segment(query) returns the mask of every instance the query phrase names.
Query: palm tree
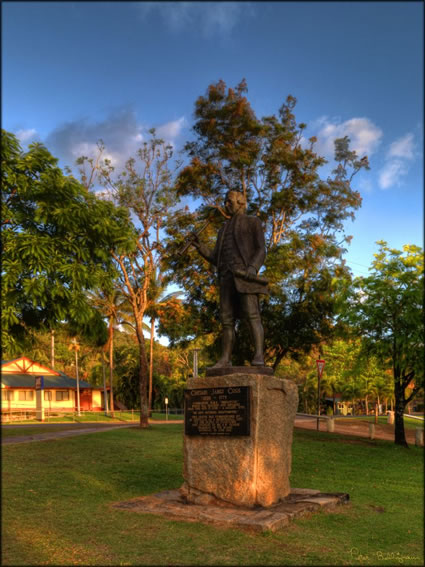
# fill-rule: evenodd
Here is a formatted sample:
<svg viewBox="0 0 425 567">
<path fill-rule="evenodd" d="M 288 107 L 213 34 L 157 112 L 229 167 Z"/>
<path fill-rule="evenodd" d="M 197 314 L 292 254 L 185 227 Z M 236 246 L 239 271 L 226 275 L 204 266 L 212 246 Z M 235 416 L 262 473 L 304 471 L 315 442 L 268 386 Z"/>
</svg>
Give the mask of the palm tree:
<svg viewBox="0 0 425 567">
<path fill-rule="evenodd" d="M 108 339 L 103 348 L 103 353 L 109 352 L 109 371 L 110 397 L 109 404 L 112 417 L 114 413 L 113 378 L 114 358 L 114 332 L 117 326 L 124 324 L 132 326 L 129 320 L 131 316 L 131 312 L 126 297 L 117 289 L 106 290 L 99 289 L 94 292 L 90 292 L 89 296 L 93 305 L 97 308 L 108 321 Z"/>
<path fill-rule="evenodd" d="M 385 414 L 387 414 L 388 408 L 388 400 L 391 400 L 391 404 L 394 394 L 394 386 L 392 372 L 387 370 L 382 373 L 381 378 L 377 382 L 378 404 L 380 403 L 380 400 L 384 400 L 385 406 Z"/>
<path fill-rule="evenodd" d="M 384 371 L 378 363 L 377 358 L 366 353 L 361 353 L 357 360 L 355 367 L 355 371 L 359 377 L 361 385 L 362 395 L 364 399 L 366 415 L 369 415 L 369 397 L 377 401 L 379 392 L 378 383 L 384 376 Z"/>
<path fill-rule="evenodd" d="M 328 395 L 328 396 L 332 397 L 333 402 L 332 403 L 333 414 L 336 415 L 336 395 L 341 389 L 341 381 L 339 376 L 335 374 L 328 373 L 324 373 L 323 377 L 321 381 L 321 388 L 322 394 Z"/>
<path fill-rule="evenodd" d="M 347 376 L 351 372 L 353 367 L 357 349 L 356 344 L 341 339 L 337 339 L 330 344 L 324 346 L 324 357 L 326 360 L 326 365 L 323 377 L 323 386 L 327 392 L 333 399 L 333 410 L 336 414 L 336 393 L 341 392 L 346 388 Z"/>
<path fill-rule="evenodd" d="M 145 313 L 150 319 L 150 346 L 149 369 L 148 402 L 149 417 L 151 415 L 152 409 L 152 395 L 153 373 L 153 350 L 155 335 L 155 328 L 156 322 L 161 316 L 161 309 L 169 307 L 174 303 L 178 302 L 178 296 L 183 293 L 178 291 L 164 295 L 168 284 L 165 281 L 163 274 L 156 268 L 152 277 L 148 293 L 148 306 Z"/>
<path fill-rule="evenodd" d="M 355 404 L 356 400 L 360 398 L 361 394 L 361 387 L 359 383 L 358 378 L 352 373 L 346 373 L 344 377 L 342 388 L 342 400 L 350 400 L 352 403 L 352 411 L 354 416 L 355 410 Z"/>
<path fill-rule="evenodd" d="M 369 398 L 376 398 L 376 388 L 373 377 L 367 374 L 361 376 L 361 392 L 364 399 L 365 409 L 366 415 L 369 415 Z"/>
</svg>

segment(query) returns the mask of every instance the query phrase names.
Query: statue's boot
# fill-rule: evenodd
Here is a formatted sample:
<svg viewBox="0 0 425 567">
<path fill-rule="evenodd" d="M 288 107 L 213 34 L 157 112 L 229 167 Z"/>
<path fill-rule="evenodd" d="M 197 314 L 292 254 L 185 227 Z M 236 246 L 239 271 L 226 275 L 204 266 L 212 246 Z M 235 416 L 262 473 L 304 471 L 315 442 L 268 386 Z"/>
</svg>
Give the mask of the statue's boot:
<svg viewBox="0 0 425 567">
<path fill-rule="evenodd" d="M 263 351 L 264 345 L 264 332 L 261 320 L 257 319 L 251 319 L 250 322 L 255 351 L 254 357 L 251 362 L 251 366 L 265 366 L 264 359 Z"/>
<path fill-rule="evenodd" d="M 228 327 L 224 327 L 222 333 L 222 355 L 213 367 L 214 368 L 220 368 L 232 366 L 231 359 L 232 350 L 235 337 L 235 332 L 234 328 Z"/>
<path fill-rule="evenodd" d="M 228 361 L 230 360 L 224 358 L 220 358 L 212 367 L 213 368 L 218 368 L 231 367 L 232 365 L 231 361 Z"/>
</svg>

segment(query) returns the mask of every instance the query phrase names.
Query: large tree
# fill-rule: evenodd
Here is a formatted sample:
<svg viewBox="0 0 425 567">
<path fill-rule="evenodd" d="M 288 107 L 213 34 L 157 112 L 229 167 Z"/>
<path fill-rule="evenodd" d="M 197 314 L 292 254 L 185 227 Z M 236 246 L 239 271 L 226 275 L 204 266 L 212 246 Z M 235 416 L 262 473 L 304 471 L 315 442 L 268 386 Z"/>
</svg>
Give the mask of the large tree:
<svg viewBox="0 0 425 567">
<path fill-rule="evenodd" d="M 63 174 L 56 160 L 42 144 L 32 144 L 25 153 L 12 133 L 2 131 L 1 149 L 2 203 L 2 335 L 3 349 L 10 355 L 20 354 L 30 347 L 32 330 L 53 329 L 66 320 L 74 332 L 95 335 L 104 342 L 104 323 L 100 314 L 88 301 L 87 290 L 110 283 L 115 273 L 110 253 L 120 253 L 131 245 L 132 238 L 127 210 L 107 201 L 99 199 L 84 188 L 73 176 Z"/>
<path fill-rule="evenodd" d="M 349 138 L 338 139 L 335 145 L 337 166 L 329 178 L 322 180 L 318 170 L 326 161 L 314 152 L 315 138 L 304 139 L 305 124 L 297 124 L 294 114 L 295 98 L 289 96 L 279 110 L 278 115 L 257 118 L 245 95 L 247 88 L 243 80 L 235 89 L 227 88 L 223 80 L 209 86 L 205 95 L 198 98 L 195 107 L 194 139 L 184 147 L 191 161 L 179 174 L 176 185 L 177 194 L 181 197 L 191 196 L 197 200 L 197 209 L 191 214 L 188 210 L 176 212 L 173 226 L 169 228 L 169 268 L 189 296 L 190 306 L 187 310 L 188 323 L 181 325 L 182 330 L 192 326 L 192 335 L 218 332 L 217 290 L 215 279 L 203 260 L 191 251 L 184 258 L 177 255 L 189 231 L 199 227 L 200 221 L 208 217 L 211 222 L 202 237 L 213 245 L 219 226 L 225 218 L 223 207 L 224 195 L 229 190 L 242 191 L 248 198 L 248 214 L 257 215 L 264 222 L 267 253 L 265 276 L 270 280 L 271 295 L 262 302 L 263 319 L 265 330 L 266 361 L 276 368 L 286 355 L 298 356 L 331 334 L 334 320 L 335 286 L 339 279 L 349 274 L 342 260 L 345 243 L 351 239 L 344 234 L 344 220 L 353 217 L 361 202 L 359 193 L 353 190 L 350 181 L 361 168 L 368 168 L 367 156 L 360 158 L 349 149 Z M 239 350 L 234 354 L 240 364 L 249 359 L 249 354 L 243 347 L 251 342 L 247 340 L 238 342 Z M 177 328 L 170 329 L 171 338 L 175 340 Z"/>
<path fill-rule="evenodd" d="M 402 251 L 390 248 L 385 241 L 379 241 L 379 252 L 375 255 L 370 276 L 356 279 L 349 295 L 344 317 L 353 327 L 355 334 L 361 334 L 367 352 L 373 354 L 381 363 L 392 367 L 394 383 L 395 409 L 395 443 L 407 446 L 404 428 L 403 414 L 406 406 L 423 387 L 424 381 L 424 362 L 423 355 L 424 341 L 423 318 L 423 293 L 424 289 L 423 262 L 423 249 L 414 245 L 405 245 Z"/>
<path fill-rule="evenodd" d="M 99 143 L 99 152 L 96 158 L 80 157 L 77 163 L 80 167 L 82 181 L 89 190 L 99 183 L 106 188 L 111 199 L 124 208 L 131 214 L 136 237 L 133 249 L 120 252 L 113 250 L 111 254 L 118 273 L 115 285 L 126 299 L 132 311 L 134 328 L 138 344 L 138 358 L 139 388 L 141 408 L 140 417 L 140 427 L 148 427 L 148 393 L 149 371 L 145 340 L 143 331 L 145 327 L 144 318 L 150 303 L 149 293 L 154 281 L 156 271 L 161 264 L 162 254 L 161 231 L 167 221 L 170 209 L 174 203 L 172 185 L 172 172 L 169 165 L 173 154 L 172 147 L 156 136 L 155 129 L 151 129 L 149 140 L 143 143 L 136 156 L 128 159 L 123 170 L 115 175 L 114 168 L 107 159 L 102 159 L 103 143 Z"/>
</svg>

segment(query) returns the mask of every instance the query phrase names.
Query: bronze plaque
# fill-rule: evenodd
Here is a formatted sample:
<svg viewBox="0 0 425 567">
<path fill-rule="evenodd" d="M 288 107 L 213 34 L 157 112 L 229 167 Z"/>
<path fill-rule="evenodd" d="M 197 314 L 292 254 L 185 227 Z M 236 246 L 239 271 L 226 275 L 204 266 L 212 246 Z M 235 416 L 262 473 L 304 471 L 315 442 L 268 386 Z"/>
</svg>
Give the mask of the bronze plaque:
<svg viewBox="0 0 425 567">
<path fill-rule="evenodd" d="M 184 409 L 185 421 L 185 435 L 218 436 L 250 436 L 250 386 L 239 386 L 237 387 L 199 388 L 185 390 L 185 405 Z"/>
</svg>

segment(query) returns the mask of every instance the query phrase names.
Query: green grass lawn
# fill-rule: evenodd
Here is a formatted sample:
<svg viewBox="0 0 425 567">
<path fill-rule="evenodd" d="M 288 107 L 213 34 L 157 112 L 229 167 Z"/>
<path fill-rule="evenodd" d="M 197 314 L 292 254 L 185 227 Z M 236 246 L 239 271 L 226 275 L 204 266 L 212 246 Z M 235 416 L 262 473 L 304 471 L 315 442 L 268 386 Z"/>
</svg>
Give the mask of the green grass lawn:
<svg viewBox="0 0 425 567">
<path fill-rule="evenodd" d="M 166 416 L 165 412 L 157 412 L 153 411 L 152 414 L 152 419 L 157 420 L 166 420 Z M 184 420 L 184 415 L 182 414 L 176 414 L 168 413 L 168 420 Z"/>
<path fill-rule="evenodd" d="M 404 449 L 389 442 L 353 438 L 306 430 L 294 430 L 292 486 L 350 493 L 351 504 L 338 508 L 336 513 L 320 513 L 298 520 L 279 533 L 253 534 L 194 523 L 179 522 L 110 507 L 112 503 L 167 489 L 178 488 L 182 483 L 182 425 L 156 425 L 146 430 L 130 428 L 48 442 L 3 446 L 2 451 L 2 565 L 378 565 L 423 565 L 423 450 L 416 447 Z"/>
<path fill-rule="evenodd" d="M 107 415 L 103 412 L 86 412 L 82 411 L 80 416 L 78 416 L 73 412 L 49 416 L 46 412 L 45 419 L 45 423 L 113 423 L 129 421 L 137 421 L 139 418 L 138 413 L 133 413 L 131 411 L 122 411 L 118 410 L 114 412 L 114 416 Z M 15 420 L 9 423 L 14 425 L 18 424 L 39 423 L 39 420 L 33 419 L 21 420 L 23 421 Z"/>
</svg>

